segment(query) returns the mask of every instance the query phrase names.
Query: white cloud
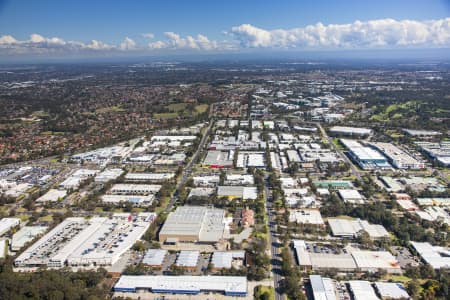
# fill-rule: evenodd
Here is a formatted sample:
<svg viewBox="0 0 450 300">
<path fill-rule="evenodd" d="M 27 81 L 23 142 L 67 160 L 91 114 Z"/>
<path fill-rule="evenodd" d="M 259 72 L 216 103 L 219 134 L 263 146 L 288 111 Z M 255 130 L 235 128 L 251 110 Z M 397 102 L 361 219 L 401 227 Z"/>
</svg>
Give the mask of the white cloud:
<svg viewBox="0 0 450 300">
<path fill-rule="evenodd" d="M 191 36 L 182 37 L 178 34 L 173 32 L 165 32 L 166 40 L 152 42 L 148 44 L 150 49 L 160 49 L 183 50 L 215 50 L 219 48 L 218 43 L 214 41 L 209 40 L 206 36 L 199 34 L 195 37 Z"/>
<path fill-rule="evenodd" d="M 153 33 L 144 33 L 141 35 L 145 38 L 149 39 L 153 39 L 155 37 Z"/>
<path fill-rule="evenodd" d="M 12 44 L 17 43 L 17 40 L 13 37 L 10 35 L 4 35 L 0 37 L 0 45 L 8 44 Z"/>
<path fill-rule="evenodd" d="M 136 49 L 136 42 L 130 38 L 129 37 L 125 37 L 125 38 L 121 44 L 120 44 L 119 48 L 122 50 L 132 50 Z"/>
<path fill-rule="evenodd" d="M 450 46 L 450 18 L 437 20 L 425 21 L 382 19 L 363 22 L 358 21 L 348 24 L 334 24 L 326 25 L 319 23 L 300 28 L 268 30 L 256 27 L 250 24 L 243 24 L 232 28 L 229 34 L 238 40 L 242 47 L 251 48 L 323 48 L 327 49 L 340 48 L 350 49 L 353 48 L 383 48 L 416 46 L 433 47 L 446 47 Z"/>
</svg>

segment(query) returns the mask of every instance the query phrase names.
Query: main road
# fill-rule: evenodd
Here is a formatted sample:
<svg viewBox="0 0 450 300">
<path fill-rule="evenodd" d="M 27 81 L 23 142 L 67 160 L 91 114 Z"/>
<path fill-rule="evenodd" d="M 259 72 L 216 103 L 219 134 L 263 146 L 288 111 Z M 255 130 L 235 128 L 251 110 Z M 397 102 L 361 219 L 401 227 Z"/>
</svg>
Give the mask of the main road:
<svg viewBox="0 0 450 300">
<path fill-rule="evenodd" d="M 180 176 L 180 179 L 177 184 L 175 191 L 170 201 L 165 210 L 165 212 L 171 211 L 178 198 L 179 189 L 184 185 L 185 185 L 190 176 L 192 172 L 192 169 L 199 156 L 202 149 L 203 149 L 211 130 L 213 123 L 211 119 L 208 125 L 195 152 L 192 156 L 191 159 L 183 170 Z"/>
<path fill-rule="evenodd" d="M 280 246 L 281 244 L 276 236 L 277 232 L 276 227 L 276 223 L 273 216 L 272 203 L 272 197 L 268 185 L 268 177 L 266 174 L 264 181 L 265 185 L 265 189 L 266 207 L 269 225 L 269 238 L 271 257 L 271 261 L 275 293 L 275 300 L 285 300 L 282 291 L 281 282 L 283 278 L 281 274 L 282 274 L 281 265 Z"/>
</svg>

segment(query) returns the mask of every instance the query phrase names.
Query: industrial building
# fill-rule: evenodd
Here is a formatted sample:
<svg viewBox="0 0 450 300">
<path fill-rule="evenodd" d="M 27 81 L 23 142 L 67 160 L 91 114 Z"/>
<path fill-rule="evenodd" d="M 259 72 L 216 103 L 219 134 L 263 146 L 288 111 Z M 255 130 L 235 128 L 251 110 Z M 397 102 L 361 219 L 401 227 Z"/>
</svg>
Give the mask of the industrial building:
<svg viewBox="0 0 450 300">
<path fill-rule="evenodd" d="M 359 235 L 361 231 L 366 231 L 372 239 L 376 239 L 380 238 L 389 237 L 389 234 L 386 230 L 382 225 L 373 224 L 369 224 L 367 221 L 358 219 L 354 220 L 351 220 L 339 218 L 328 218 L 328 223 L 331 229 L 333 236 L 352 238 L 354 238 Z"/>
<path fill-rule="evenodd" d="M 395 167 L 399 169 L 421 169 L 426 167 L 425 163 L 420 162 L 407 153 L 396 146 L 390 143 L 383 143 L 380 142 L 376 143 L 371 143 L 374 147 L 383 153 L 388 159 L 391 164 Z"/>
<path fill-rule="evenodd" d="M 203 162 L 203 166 L 205 167 L 214 168 L 229 168 L 233 167 L 234 157 L 234 153 L 236 153 L 232 150 L 228 151 L 210 150 L 209 150 Z"/>
<path fill-rule="evenodd" d="M 139 184 L 115 184 L 111 187 L 110 192 L 111 194 L 115 194 L 136 195 L 143 195 L 154 194 L 158 193 L 161 188 L 161 185 Z"/>
<path fill-rule="evenodd" d="M 127 173 L 124 178 L 126 181 L 141 182 L 163 182 L 174 178 L 175 177 L 175 173 Z"/>
<path fill-rule="evenodd" d="M 217 251 L 212 254 L 211 264 L 213 265 L 213 269 L 217 270 L 222 269 L 230 269 L 233 265 L 233 261 L 238 261 L 243 262 L 245 257 L 245 251 Z"/>
<path fill-rule="evenodd" d="M 354 300 L 379 300 L 379 299 L 376 294 L 369 281 L 355 280 L 353 280 L 348 282 L 348 284 Z"/>
<path fill-rule="evenodd" d="M 65 190 L 50 189 L 49 191 L 37 199 L 36 202 L 42 203 L 55 202 L 59 201 L 65 198 L 67 194 L 67 191 Z"/>
<path fill-rule="evenodd" d="M 100 197 L 101 201 L 105 204 L 117 205 L 129 203 L 136 207 L 145 207 L 150 206 L 153 202 L 155 198 L 155 195 L 151 194 L 147 195 L 112 195 L 106 194 L 108 195 L 103 195 Z"/>
<path fill-rule="evenodd" d="M 126 213 L 127 217 L 117 214 L 112 218 L 94 217 L 90 219 L 78 218 L 68 218 L 54 228 L 26 250 L 18 257 L 13 261 L 16 267 L 27 268 L 40 267 L 45 266 L 53 268 L 60 268 L 66 266 L 90 267 L 109 266 L 115 263 L 146 231 L 156 216 L 152 213 L 141 213 L 136 218 Z"/>
<path fill-rule="evenodd" d="M 159 240 L 164 242 L 171 241 L 201 242 L 208 243 L 216 242 L 223 238 L 225 226 L 224 222 L 225 214 L 225 210 L 207 207 L 193 206 L 181 206 L 169 214 L 159 234 Z"/>
<path fill-rule="evenodd" d="M 375 282 L 374 285 L 377 292 L 381 297 L 383 299 L 410 299 L 410 297 L 405 287 L 401 283 L 389 282 Z"/>
<path fill-rule="evenodd" d="M 230 199 L 250 199 L 252 200 L 257 199 L 258 195 L 257 189 L 256 187 L 234 186 L 218 186 L 217 192 L 217 196 L 220 197 L 226 197 Z"/>
<path fill-rule="evenodd" d="M 164 276 L 142 275 L 137 275 L 133 276 L 129 275 L 122 275 L 113 288 L 115 292 L 136 292 L 140 290 L 150 291 L 154 293 L 181 294 L 189 294 L 196 295 L 202 293 L 222 293 L 228 296 L 247 296 L 247 278 L 244 276 Z"/>
<path fill-rule="evenodd" d="M 254 179 L 253 175 L 249 174 L 227 174 L 225 180 L 224 184 L 227 185 L 253 185 L 254 183 Z"/>
<path fill-rule="evenodd" d="M 342 126 L 334 126 L 329 129 L 329 133 L 336 135 L 342 135 L 355 136 L 359 137 L 368 136 L 372 134 L 372 130 L 367 128 L 348 127 Z"/>
<path fill-rule="evenodd" d="M 422 259 L 424 261 L 430 265 L 435 269 L 450 269 L 450 252 L 449 248 L 438 246 L 433 246 L 427 242 L 411 242 L 412 246 Z"/>
<path fill-rule="evenodd" d="M 388 169 L 392 166 L 388 163 L 387 158 L 377 151 L 370 147 L 363 145 L 357 141 L 353 140 L 345 139 L 340 139 L 340 142 L 348 149 L 348 153 L 354 162 L 358 164 L 361 168 L 366 170 L 381 169 Z"/>
<path fill-rule="evenodd" d="M 191 250 L 184 250 L 180 251 L 177 257 L 175 264 L 176 266 L 191 270 L 195 269 L 197 265 L 200 256 L 200 252 L 199 251 Z"/>
<path fill-rule="evenodd" d="M 204 175 L 202 176 L 196 176 L 192 177 L 193 182 L 195 186 L 206 186 L 204 187 L 216 186 L 220 181 L 220 176 L 218 175 Z"/>
<path fill-rule="evenodd" d="M 203 187 L 196 187 L 198 188 L 193 188 L 191 189 L 187 198 L 189 199 L 193 197 L 209 197 L 214 194 L 215 194 L 216 190 L 215 188 Z"/>
<path fill-rule="evenodd" d="M 14 234 L 12 238 L 10 247 L 12 251 L 18 251 L 28 243 L 38 236 L 41 235 L 47 231 L 48 227 L 44 226 L 24 226 L 18 231 Z"/>
<path fill-rule="evenodd" d="M 0 236 L 2 236 L 10 230 L 15 227 L 20 225 L 21 222 L 19 218 L 7 217 L 9 218 L 4 218 L 0 219 Z"/>
<path fill-rule="evenodd" d="M 323 226 L 324 222 L 321 215 L 319 210 L 317 209 L 303 209 L 299 210 L 290 210 L 289 213 L 289 222 L 295 222 L 301 224 L 309 224 Z"/>
<path fill-rule="evenodd" d="M 345 202 L 355 204 L 362 204 L 364 203 L 364 199 L 362 195 L 356 190 L 352 189 L 340 189 L 339 188 L 338 193 L 341 199 Z"/>
<path fill-rule="evenodd" d="M 245 152 L 241 151 L 238 155 L 236 165 L 237 168 L 249 168 L 247 167 L 264 168 L 265 166 L 265 153 L 263 152 Z"/>
<path fill-rule="evenodd" d="M 381 269 L 386 271 L 388 273 L 398 274 L 402 272 L 399 264 L 395 257 L 387 251 L 363 251 L 361 250 L 348 253 L 335 254 L 331 253 L 317 253 L 313 251 L 309 251 L 305 241 L 301 240 L 293 240 L 292 242 L 297 261 L 297 262 L 302 269 L 309 270 L 325 270 L 334 269 L 341 272 L 369 272 L 373 273 L 377 272 Z"/>
<path fill-rule="evenodd" d="M 162 267 L 163 262 L 168 252 L 167 250 L 163 249 L 148 249 L 143 258 L 142 263 L 149 266 L 154 267 Z"/>
<path fill-rule="evenodd" d="M 82 169 L 78 169 L 71 175 L 62 182 L 59 185 L 60 188 L 67 189 L 77 189 L 80 185 L 83 182 L 95 176 L 98 172 L 98 170 Z"/>
<path fill-rule="evenodd" d="M 97 183 L 107 183 L 107 182 L 115 180 L 121 176 L 124 172 L 122 169 L 118 168 L 114 168 L 112 169 L 106 169 L 98 174 L 96 176 L 94 180 Z"/>
<path fill-rule="evenodd" d="M 335 291 L 335 287 L 331 278 L 325 278 L 319 275 L 310 275 L 309 277 L 312 290 L 313 294 L 314 300 L 336 300 L 337 296 Z"/>
</svg>

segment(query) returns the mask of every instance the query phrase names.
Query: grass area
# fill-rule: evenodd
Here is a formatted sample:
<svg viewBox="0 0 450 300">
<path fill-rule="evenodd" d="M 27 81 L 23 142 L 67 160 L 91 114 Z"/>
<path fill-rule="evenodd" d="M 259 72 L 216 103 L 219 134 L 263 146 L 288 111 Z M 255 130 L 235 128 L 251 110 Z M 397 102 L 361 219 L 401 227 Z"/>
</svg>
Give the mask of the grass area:
<svg viewBox="0 0 450 300">
<path fill-rule="evenodd" d="M 49 115 L 49 114 L 41 110 L 37 111 L 34 111 L 31 115 L 31 117 L 39 118 L 48 117 Z"/>
<path fill-rule="evenodd" d="M 198 105 L 195 107 L 195 111 L 200 114 L 206 112 L 208 110 L 209 106 L 208 104 L 200 104 L 202 105 Z"/>
<path fill-rule="evenodd" d="M 187 105 L 187 103 L 173 103 L 175 104 L 171 104 L 166 107 L 171 111 L 176 112 L 177 112 L 181 111 L 185 109 L 186 109 Z"/>
<path fill-rule="evenodd" d="M 48 135 L 46 136 L 53 135 L 62 135 L 66 134 L 66 132 L 50 131 L 46 131 L 39 133 L 42 135 Z"/>
<path fill-rule="evenodd" d="M 333 141 L 333 143 L 336 147 L 338 149 L 342 151 L 345 150 L 341 143 L 340 143 L 338 138 L 333 138 L 332 143 Z"/>
<path fill-rule="evenodd" d="M 30 217 L 29 215 L 21 214 L 14 216 L 18 218 L 19 218 L 23 223 L 27 221 Z"/>
<path fill-rule="evenodd" d="M 52 222 L 53 220 L 53 219 L 52 215 L 46 215 L 48 216 L 40 217 L 39 220 L 41 222 Z"/>
<path fill-rule="evenodd" d="M 176 112 L 172 112 L 170 113 L 157 113 L 153 114 L 153 117 L 157 119 L 172 119 L 178 117 L 179 114 Z"/>
<path fill-rule="evenodd" d="M 100 114 L 103 113 L 121 112 L 123 112 L 126 110 L 121 107 L 122 106 L 116 105 L 114 106 L 106 107 L 97 109 L 95 112 Z"/>
<path fill-rule="evenodd" d="M 265 299 L 274 300 L 275 298 L 275 291 L 273 287 L 269 286 L 267 286 L 259 285 L 255 287 L 254 293 L 255 299 Z M 265 293 L 265 297 L 263 296 Z"/>
</svg>

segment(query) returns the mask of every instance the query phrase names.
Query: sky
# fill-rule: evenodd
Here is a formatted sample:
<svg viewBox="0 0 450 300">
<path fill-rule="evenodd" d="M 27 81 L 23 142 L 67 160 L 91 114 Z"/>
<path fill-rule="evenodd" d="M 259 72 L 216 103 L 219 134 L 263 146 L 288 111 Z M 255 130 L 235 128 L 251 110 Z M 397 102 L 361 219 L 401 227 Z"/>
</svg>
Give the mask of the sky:
<svg viewBox="0 0 450 300">
<path fill-rule="evenodd" d="M 204 0 L 125 1 L 87 0 L 68 1 L 56 0 L 0 0 L 0 58 L 97 56 L 112 55 L 128 56 L 148 54 L 153 55 L 166 55 L 184 53 L 255 53 L 267 51 L 295 52 L 310 51 L 344 51 L 400 49 L 450 49 L 450 0 L 379 0 L 375 1 L 355 0 L 338 1 L 334 0 L 273 0 L 228 0 L 224 1 Z"/>
</svg>

